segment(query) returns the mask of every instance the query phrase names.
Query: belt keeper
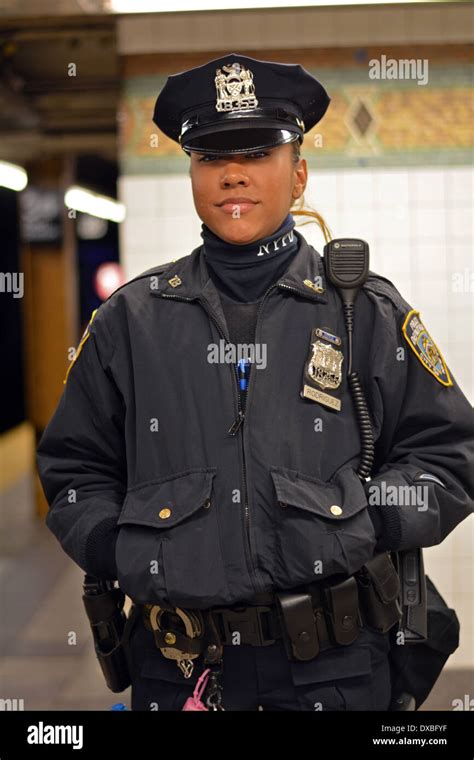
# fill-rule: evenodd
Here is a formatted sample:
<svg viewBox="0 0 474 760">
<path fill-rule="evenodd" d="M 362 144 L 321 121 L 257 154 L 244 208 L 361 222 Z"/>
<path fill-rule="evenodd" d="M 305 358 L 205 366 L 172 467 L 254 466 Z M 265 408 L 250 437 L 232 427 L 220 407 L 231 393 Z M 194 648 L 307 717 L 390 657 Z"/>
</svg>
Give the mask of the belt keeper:
<svg viewBox="0 0 474 760">
<path fill-rule="evenodd" d="M 329 632 L 334 638 L 335 643 L 342 645 L 350 645 L 358 636 L 360 631 L 359 624 L 359 603 L 357 582 L 354 577 L 350 577 L 342 582 L 325 589 L 327 613 L 330 619 Z"/>
<path fill-rule="evenodd" d="M 205 631 L 203 643 L 204 661 L 205 665 L 218 665 L 222 662 L 223 654 L 223 643 L 220 636 L 218 628 L 211 612 L 208 610 L 203 612 L 203 616 L 205 621 Z"/>
<path fill-rule="evenodd" d="M 279 606 L 283 623 L 282 627 L 289 638 L 284 637 L 284 641 L 287 652 L 288 658 L 303 661 L 311 660 L 318 655 L 320 650 L 319 639 L 315 622 L 311 594 L 299 594 L 277 593 L 275 597 Z"/>
</svg>

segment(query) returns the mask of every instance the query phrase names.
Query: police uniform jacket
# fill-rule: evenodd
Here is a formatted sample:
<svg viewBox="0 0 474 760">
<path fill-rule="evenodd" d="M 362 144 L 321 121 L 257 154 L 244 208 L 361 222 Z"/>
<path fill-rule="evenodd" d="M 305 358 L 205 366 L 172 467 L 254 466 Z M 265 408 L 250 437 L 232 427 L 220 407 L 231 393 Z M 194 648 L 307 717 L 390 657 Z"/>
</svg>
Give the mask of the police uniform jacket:
<svg viewBox="0 0 474 760">
<path fill-rule="evenodd" d="M 117 290 L 97 311 L 84 336 L 58 406 L 39 444 L 37 458 L 40 475 L 50 507 L 46 523 L 78 565 L 88 572 L 106 534 L 115 535 L 116 576 L 122 589 L 137 603 L 167 603 L 198 608 L 233 604 L 261 592 L 292 588 L 340 574 L 352 574 L 378 551 L 426 547 L 440 543 L 473 509 L 473 410 L 435 348 L 431 367 L 410 338 L 421 329 L 418 316 L 389 281 L 372 273 L 356 298 L 353 361 L 367 396 L 375 438 L 375 458 L 371 481 L 363 482 L 356 473 L 360 455 L 360 437 L 353 401 L 346 381 L 347 339 L 340 296 L 325 276 L 324 260 L 299 234 L 301 244 L 286 273 L 266 291 L 258 310 L 255 343 L 267 345 L 266 366 L 252 365 L 244 415 L 238 391 L 235 363 L 209 360 L 210 348 L 229 341 L 219 295 L 207 272 L 201 246 L 178 260 L 147 272 Z M 332 351 L 342 367 L 339 387 L 327 393 L 341 402 L 340 411 L 302 396 L 315 327 L 323 331 L 322 346 Z M 407 498 L 414 486 L 423 487 L 426 498 L 415 502 Z M 321 288 L 309 287 L 306 281 L 323 283 Z"/>
</svg>

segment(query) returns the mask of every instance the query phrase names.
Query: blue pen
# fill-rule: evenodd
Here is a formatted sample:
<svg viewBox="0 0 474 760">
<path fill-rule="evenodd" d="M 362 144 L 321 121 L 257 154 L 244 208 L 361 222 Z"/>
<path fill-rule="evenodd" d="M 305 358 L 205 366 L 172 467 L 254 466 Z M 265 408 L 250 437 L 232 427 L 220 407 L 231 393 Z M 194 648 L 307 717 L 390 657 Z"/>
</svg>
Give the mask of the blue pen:
<svg viewBox="0 0 474 760">
<path fill-rule="evenodd" d="M 248 386 L 249 378 L 250 367 L 250 363 L 247 359 L 242 359 L 238 361 L 238 371 L 239 389 L 242 391 L 246 391 Z"/>
</svg>

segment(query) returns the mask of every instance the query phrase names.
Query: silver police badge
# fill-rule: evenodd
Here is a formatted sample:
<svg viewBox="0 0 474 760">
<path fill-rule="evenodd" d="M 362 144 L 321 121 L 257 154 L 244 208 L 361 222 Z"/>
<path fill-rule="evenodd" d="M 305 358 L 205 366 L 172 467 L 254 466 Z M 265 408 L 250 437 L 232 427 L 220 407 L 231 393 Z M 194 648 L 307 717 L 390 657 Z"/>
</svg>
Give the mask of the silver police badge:
<svg viewBox="0 0 474 760">
<path fill-rule="evenodd" d="M 301 395 L 337 411 L 341 410 L 341 400 L 325 392 L 319 389 L 335 391 L 342 383 L 342 372 L 343 352 L 333 347 L 341 344 L 341 339 L 320 328 L 313 328 L 309 356 L 306 362 L 304 371 L 305 381 Z"/>
<path fill-rule="evenodd" d="M 216 111 L 245 111 L 253 109 L 258 106 L 258 101 L 256 98 L 252 72 L 242 64 L 235 62 L 236 63 L 226 65 L 216 70 L 215 83 L 217 95 L 216 106 Z"/>
<path fill-rule="evenodd" d="M 311 359 L 308 365 L 308 373 L 314 382 L 324 388 L 335 389 L 339 387 L 342 378 L 341 369 L 343 358 L 342 353 L 331 346 L 323 343 L 319 340 L 312 344 L 313 352 Z"/>
</svg>

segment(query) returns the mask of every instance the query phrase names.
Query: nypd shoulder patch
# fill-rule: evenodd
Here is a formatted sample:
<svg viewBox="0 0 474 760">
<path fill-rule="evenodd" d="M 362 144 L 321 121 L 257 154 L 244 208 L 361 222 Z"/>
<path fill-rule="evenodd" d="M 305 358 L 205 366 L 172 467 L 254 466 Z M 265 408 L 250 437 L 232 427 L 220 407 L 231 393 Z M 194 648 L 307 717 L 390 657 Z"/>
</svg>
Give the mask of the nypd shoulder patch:
<svg viewBox="0 0 474 760">
<path fill-rule="evenodd" d="M 423 365 L 441 384 L 448 387 L 453 385 L 450 374 L 443 357 L 423 323 L 419 315 L 419 311 L 411 310 L 405 317 L 402 327 L 403 334 L 410 347 Z"/>
<path fill-rule="evenodd" d="M 89 337 L 90 335 L 90 329 L 93 321 L 98 309 L 95 309 L 92 313 L 91 317 L 87 326 L 82 336 L 77 349 L 71 362 L 68 368 L 63 384 L 66 384 L 68 377 L 70 370 L 71 372 L 72 367 L 77 360 L 82 350 L 83 346 Z"/>
</svg>

